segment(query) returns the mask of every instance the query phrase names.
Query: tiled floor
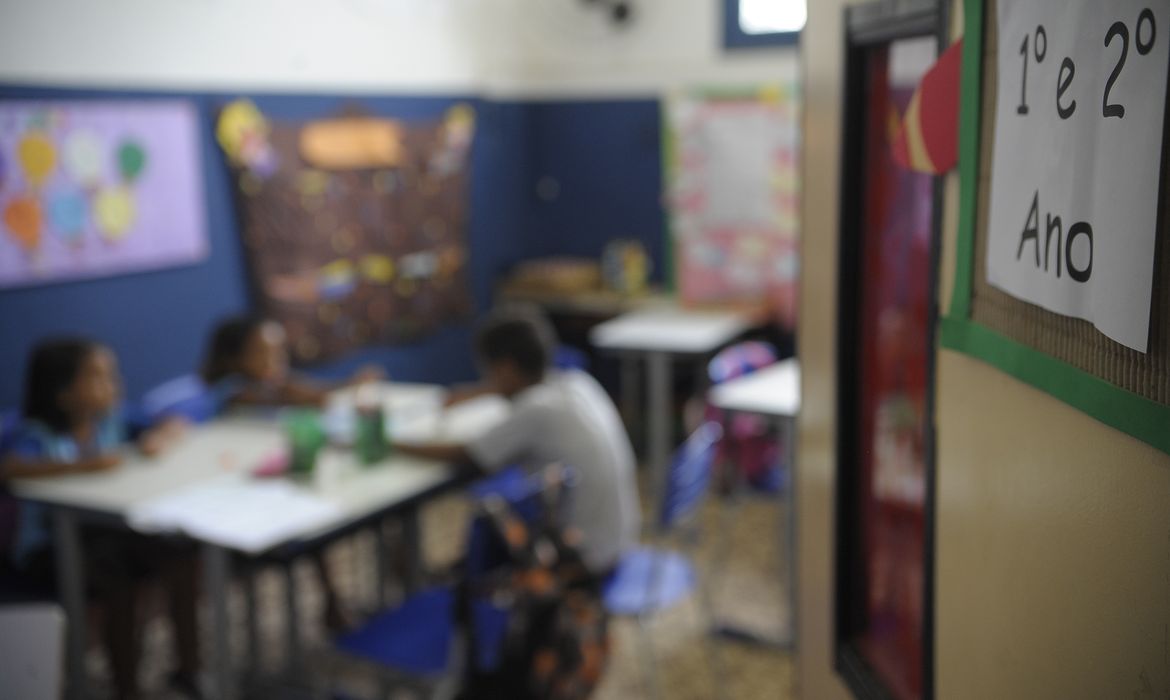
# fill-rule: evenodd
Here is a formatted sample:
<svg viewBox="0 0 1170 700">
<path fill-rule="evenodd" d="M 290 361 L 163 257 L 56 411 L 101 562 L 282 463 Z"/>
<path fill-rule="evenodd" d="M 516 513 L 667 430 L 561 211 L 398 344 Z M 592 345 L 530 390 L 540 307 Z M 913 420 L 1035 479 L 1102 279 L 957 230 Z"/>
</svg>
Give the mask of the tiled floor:
<svg viewBox="0 0 1170 700">
<path fill-rule="evenodd" d="M 713 641 L 697 599 L 655 616 L 649 626 L 654 649 L 658 697 L 673 700 L 702 700 L 724 698 L 739 700 L 781 700 L 791 697 L 793 662 L 787 653 L 720 640 Z M 719 618 L 776 634 L 788 624 L 780 573 L 782 508 L 775 500 L 753 500 L 729 511 L 719 501 L 707 504 L 701 518 L 705 530 L 696 555 L 705 581 L 716 581 L 713 597 Z M 645 664 L 636 622 L 618 619 L 613 626 L 615 649 L 603 684 L 596 696 L 599 700 L 621 700 L 647 697 Z M 455 558 L 462 544 L 467 512 L 465 500 L 454 496 L 435 501 L 423 513 L 424 552 L 429 566 L 440 567 Z M 274 672 L 283 666 L 285 642 L 283 581 L 276 570 L 261 575 L 261 670 Z M 359 537 L 335 545 L 328 554 L 348 600 L 372 601 L 372 543 Z M 169 630 L 160 619 L 148 626 L 142 678 L 153 699 L 175 697 L 162 690 L 164 674 L 171 665 Z M 308 649 L 322 644 L 325 636 L 319 625 L 320 596 L 310 567 L 301 565 L 298 570 Z M 91 673 L 102 686 L 105 675 L 101 655 L 91 654 Z M 233 641 L 233 658 L 245 664 L 243 632 L 239 630 Z M 713 534 L 721 518 L 731 523 L 729 540 L 721 542 Z M 720 574 L 712 579 L 712 556 L 716 552 L 727 552 Z M 237 590 L 230 604 L 234 620 L 242 620 L 242 597 Z M 721 668 L 724 692 L 718 694 L 714 667 Z M 294 697 L 294 692 L 277 690 L 270 697 Z"/>
</svg>

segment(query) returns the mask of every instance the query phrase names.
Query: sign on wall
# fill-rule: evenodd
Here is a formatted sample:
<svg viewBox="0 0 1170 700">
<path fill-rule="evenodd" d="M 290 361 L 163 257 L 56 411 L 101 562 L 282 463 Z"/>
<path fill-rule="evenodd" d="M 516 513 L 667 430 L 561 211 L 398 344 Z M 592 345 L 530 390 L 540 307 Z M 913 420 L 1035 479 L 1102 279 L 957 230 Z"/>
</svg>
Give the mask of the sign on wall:
<svg viewBox="0 0 1170 700">
<path fill-rule="evenodd" d="M 1143 353 L 1148 347 L 1154 263 L 1170 33 L 1170 0 L 1000 0 L 998 7 L 998 83 L 986 265 L 988 282 L 1017 298 L 1060 314 L 1088 320 L 1106 336 Z"/>
<path fill-rule="evenodd" d="M 0 101 L 0 288 L 139 271 L 195 262 L 205 257 L 207 249 L 202 169 L 200 160 L 198 112 L 189 101 Z"/>
<path fill-rule="evenodd" d="M 675 279 L 680 297 L 687 303 L 709 303 L 757 299 L 768 293 L 781 309 L 794 305 L 797 276 L 799 97 L 794 84 L 714 94 L 696 90 L 680 93 L 666 102 L 667 164 L 671 239 L 675 254 Z"/>
</svg>

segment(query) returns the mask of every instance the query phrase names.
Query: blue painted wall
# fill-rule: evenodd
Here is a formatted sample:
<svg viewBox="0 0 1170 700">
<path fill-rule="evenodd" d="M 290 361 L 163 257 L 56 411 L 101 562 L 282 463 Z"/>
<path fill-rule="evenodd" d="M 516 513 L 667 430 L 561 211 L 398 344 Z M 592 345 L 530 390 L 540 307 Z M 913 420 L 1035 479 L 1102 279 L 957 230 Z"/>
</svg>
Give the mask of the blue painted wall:
<svg viewBox="0 0 1170 700">
<path fill-rule="evenodd" d="M 662 205 L 662 162 L 659 102 L 652 99 L 636 100 L 529 102 L 532 186 L 528 189 L 529 212 L 525 240 L 527 249 L 539 255 L 599 256 L 607 242 L 615 238 L 636 239 L 644 244 L 654 262 L 654 279 L 661 281 L 663 272 L 664 215 Z M 557 184 L 555 197 L 541 196 L 535 183 L 543 177 Z"/>
<path fill-rule="evenodd" d="M 354 103 L 375 114 L 407 119 L 433 118 L 458 101 L 472 102 L 479 117 L 472 157 L 471 208 L 468 236 L 473 293 L 479 313 L 490 307 L 494 284 L 517 260 L 553 254 L 597 255 L 611 237 L 634 237 L 643 240 L 656 259 L 661 253 L 663 222 L 659 201 L 661 189 L 658 108 L 655 100 L 552 102 L 496 102 L 471 97 L 347 96 L 249 95 L 264 112 L 276 118 L 303 119 L 330 115 Z M 137 92 L 0 87 L 0 99 L 179 98 L 194 100 L 203 115 L 202 149 L 211 256 L 199 265 L 86 281 L 0 291 L 0 408 L 18 404 L 27 349 L 39 338 L 64 333 L 89 335 L 111 344 L 121 360 L 128 394 L 136 397 L 159 382 L 196 367 L 207 333 L 219 318 L 249 309 L 249 293 L 228 175 L 211 130 L 217 108 L 238 94 Z M 463 381 L 475 376 L 470 349 L 471 323 L 452 323 L 437 334 L 415 344 L 369 349 L 314 371 L 324 376 L 342 376 L 365 362 L 381 364 L 394 377 L 405 380 L 439 382 Z M 560 181 L 560 195 L 547 201 L 536 194 L 535 182 L 544 174 Z"/>
</svg>

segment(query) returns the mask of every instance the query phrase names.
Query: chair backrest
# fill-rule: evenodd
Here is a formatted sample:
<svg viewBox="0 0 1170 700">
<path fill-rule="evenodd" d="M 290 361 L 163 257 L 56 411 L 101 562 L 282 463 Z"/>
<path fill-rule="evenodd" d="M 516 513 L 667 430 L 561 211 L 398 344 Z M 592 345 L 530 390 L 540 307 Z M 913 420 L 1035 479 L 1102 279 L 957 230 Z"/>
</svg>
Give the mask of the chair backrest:
<svg viewBox="0 0 1170 700">
<path fill-rule="evenodd" d="M 589 357 L 582 351 L 569 345 L 559 345 L 554 352 L 553 364 L 556 369 L 565 370 L 575 369 L 586 371 L 589 369 Z"/>
<path fill-rule="evenodd" d="M 778 360 L 778 353 L 772 344 L 759 341 L 746 341 L 728 347 L 716 354 L 708 364 L 708 375 L 712 384 L 718 384 L 745 375 L 772 364 Z"/>
<path fill-rule="evenodd" d="M 197 423 L 207 421 L 214 417 L 218 409 L 215 398 L 198 375 L 188 374 L 169 380 L 153 388 L 144 395 L 140 403 L 145 419 L 149 422 L 154 422 L 162 418 L 173 415 L 180 416 Z"/>
<path fill-rule="evenodd" d="M 501 475 L 509 478 L 492 478 L 486 489 L 472 489 L 477 501 L 477 515 L 473 518 L 468 536 L 466 572 L 470 577 L 486 573 L 507 559 L 504 543 L 499 541 L 495 530 L 487 520 L 492 509 L 497 509 L 503 504 L 532 527 L 539 527 L 556 521 L 564 511 L 569 493 L 575 482 L 573 469 L 557 464 L 531 474 L 513 470 Z"/>
<path fill-rule="evenodd" d="M 665 476 L 658 525 L 665 530 L 691 519 L 702 501 L 708 486 L 717 445 L 722 437 L 722 429 L 716 422 L 707 422 L 696 429 L 676 452 Z"/>
<path fill-rule="evenodd" d="M 7 561 L 13 548 L 15 540 L 19 517 L 19 503 L 7 490 L 6 486 L 0 482 L 0 560 Z M 20 414 L 14 410 L 0 411 L 0 459 L 12 448 L 17 438 L 20 421 Z M 0 563 L 0 570 L 4 565 Z"/>
</svg>

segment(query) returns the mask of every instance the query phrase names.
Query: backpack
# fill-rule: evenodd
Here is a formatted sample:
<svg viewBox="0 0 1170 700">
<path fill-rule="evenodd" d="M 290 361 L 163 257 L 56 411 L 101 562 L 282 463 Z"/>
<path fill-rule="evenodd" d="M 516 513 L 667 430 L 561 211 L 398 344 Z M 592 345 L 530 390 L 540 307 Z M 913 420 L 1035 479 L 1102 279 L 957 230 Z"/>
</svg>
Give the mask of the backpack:
<svg viewBox="0 0 1170 700">
<path fill-rule="evenodd" d="M 610 652 L 609 619 L 601 597 L 601 582 L 587 570 L 572 536 L 546 518 L 544 523 L 532 523 L 501 498 L 485 502 L 485 519 L 506 553 L 506 564 L 493 570 L 489 576 L 461 585 L 462 619 L 469 622 L 472 598 L 486 596 L 508 610 L 506 627 L 494 646 L 495 654 L 483 654 L 486 640 L 476 638 L 473 623 L 466 624 L 469 654 L 461 700 L 583 700 L 589 697 L 601 680 Z"/>
</svg>

